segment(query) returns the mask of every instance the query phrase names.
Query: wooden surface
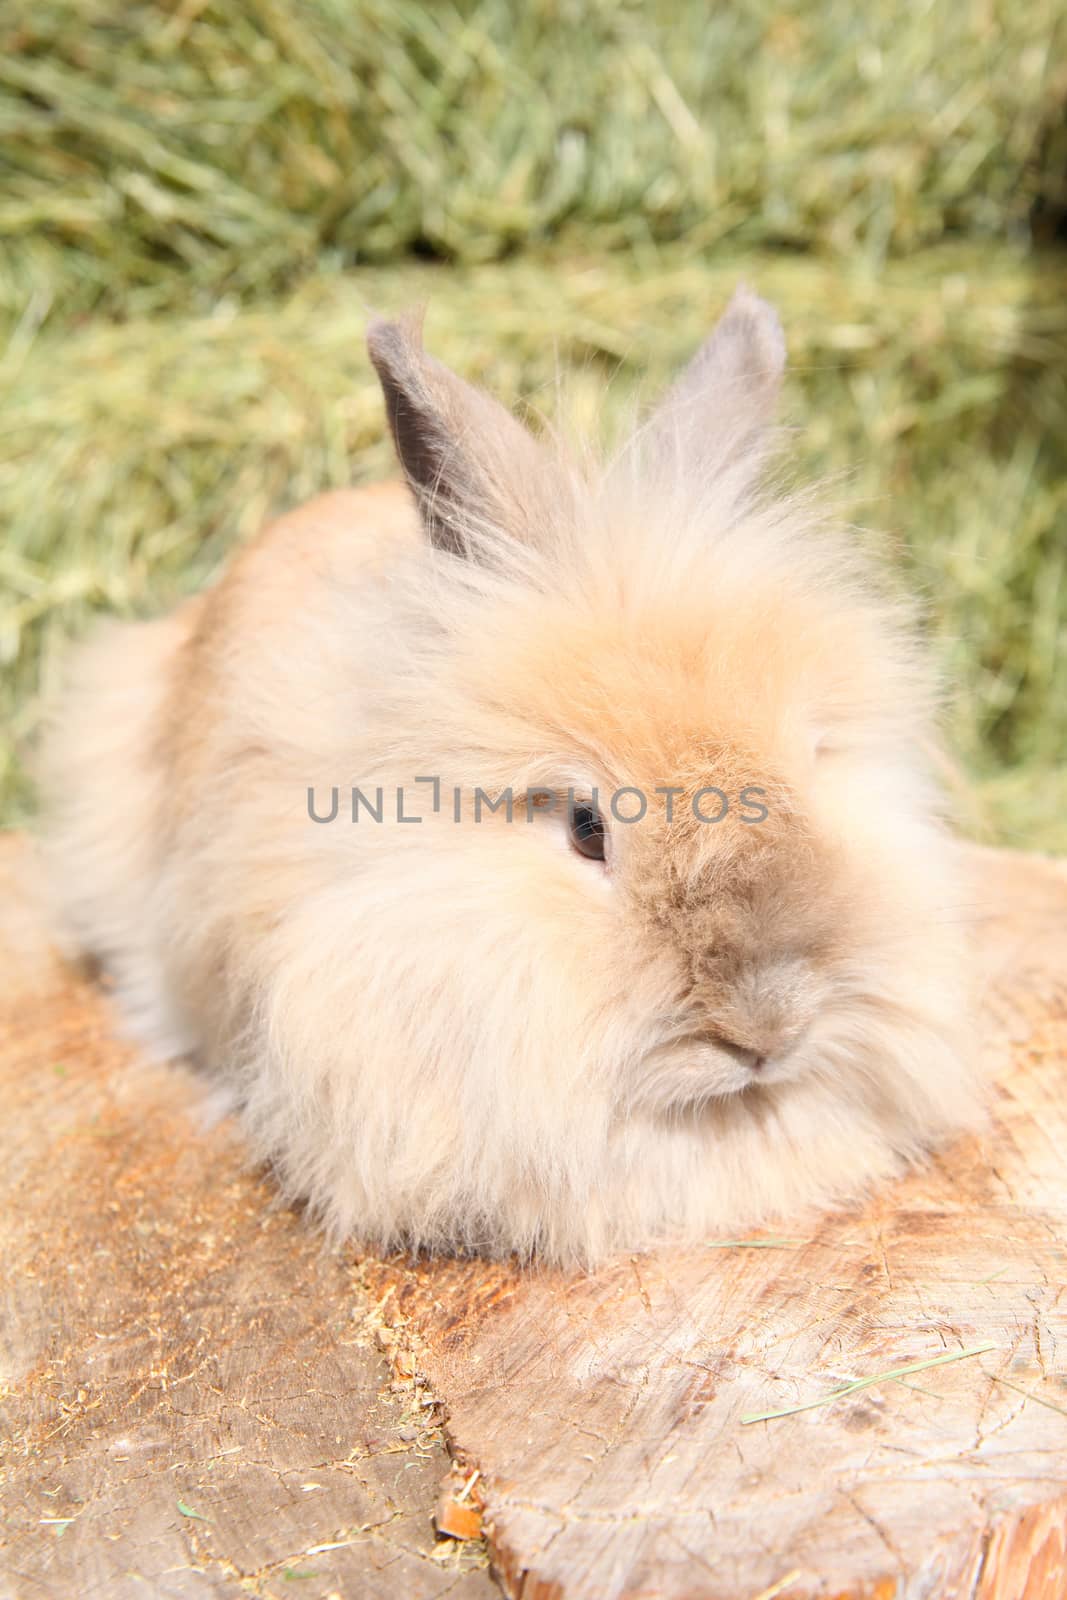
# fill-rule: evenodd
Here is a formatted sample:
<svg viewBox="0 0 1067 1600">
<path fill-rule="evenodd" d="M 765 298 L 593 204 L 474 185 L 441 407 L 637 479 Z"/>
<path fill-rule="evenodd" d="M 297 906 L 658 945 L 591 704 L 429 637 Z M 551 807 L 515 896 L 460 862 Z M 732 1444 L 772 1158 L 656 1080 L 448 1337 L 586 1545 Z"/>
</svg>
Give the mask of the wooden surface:
<svg viewBox="0 0 1067 1600">
<path fill-rule="evenodd" d="M 431 1516 L 448 1462 L 426 1390 L 401 1376 L 394 1391 L 375 1306 L 351 1261 L 330 1259 L 302 1220 L 273 1204 L 270 1185 L 243 1171 L 240 1147 L 225 1127 L 205 1135 L 188 1114 L 200 1091 L 187 1071 L 147 1065 L 115 1040 L 101 997 L 54 968 L 44 943 L 24 850 L 0 837 L 0 1078 L 5 1134 L 0 1180 L 0 1596 L 29 1600 L 178 1600 L 255 1595 L 310 1600 L 332 1595 L 371 1600 L 481 1600 L 496 1594 L 480 1547 L 436 1547 Z"/>
<path fill-rule="evenodd" d="M 798 1600 L 820 1596 L 1062 1600 L 1067 1579 L 1067 868 L 1028 858 L 975 852 L 975 898 L 983 914 L 985 1048 L 996 1075 L 994 1129 L 810 1237 L 769 1247 L 739 1245 L 623 1260 L 588 1278 L 470 1262 L 408 1263 L 329 1257 L 300 1218 L 272 1204 L 270 1182 L 242 1171 L 239 1142 L 227 1125 L 206 1132 L 192 1113 L 200 1089 L 184 1069 L 148 1067 L 114 1039 L 101 997 L 51 964 L 32 902 L 32 866 L 13 840 L 0 855 L 1 1082 L 7 1116 L 0 1243 L 3 1261 L 3 1478 L 0 1592 L 6 1596 L 479 1596 L 494 1592 L 479 1544 L 434 1546 L 430 1517 L 447 1461 L 434 1422 L 440 1415 L 474 1501 L 484 1497 L 489 1552 L 503 1589 L 526 1600 Z M 744 1422 L 746 1415 L 824 1397 L 845 1382 L 988 1343 L 994 1349 L 771 1421 Z"/>
</svg>

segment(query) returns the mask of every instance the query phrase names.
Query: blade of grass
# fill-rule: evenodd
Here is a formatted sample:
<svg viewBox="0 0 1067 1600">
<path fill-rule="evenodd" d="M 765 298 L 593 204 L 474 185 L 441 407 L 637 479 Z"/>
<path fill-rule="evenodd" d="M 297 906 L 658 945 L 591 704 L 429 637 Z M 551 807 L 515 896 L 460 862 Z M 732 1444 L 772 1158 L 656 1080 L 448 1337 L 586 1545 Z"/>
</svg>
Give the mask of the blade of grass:
<svg viewBox="0 0 1067 1600">
<path fill-rule="evenodd" d="M 996 1375 L 995 1381 L 1013 1390 L 1024 1397 L 1057 1413 L 1062 1416 L 1067 1417 L 1067 1407 L 1060 1406 L 1032 1392 L 1027 1390 L 1007 1379 Z"/>
<path fill-rule="evenodd" d="M 824 1396 L 790 1406 L 742 1416 L 742 1425 L 778 1419 L 829 1404 L 836 1400 L 883 1382 L 894 1381 L 937 1367 L 950 1364 L 995 1350 L 997 1346 L 993 1343 L 985 1343 L 962 1351 L 948 1353 L 852 1381 Z"/>
<path fill-rule="evenodd" d="M 764 1248 L 769 1249 L 790 1249 L 799 1248 L 810 1242 L 799 1238 L 753 1237 L 722 1240 L 705 1241 L 705 1248 L 712 1249 Z"/>
</svg>

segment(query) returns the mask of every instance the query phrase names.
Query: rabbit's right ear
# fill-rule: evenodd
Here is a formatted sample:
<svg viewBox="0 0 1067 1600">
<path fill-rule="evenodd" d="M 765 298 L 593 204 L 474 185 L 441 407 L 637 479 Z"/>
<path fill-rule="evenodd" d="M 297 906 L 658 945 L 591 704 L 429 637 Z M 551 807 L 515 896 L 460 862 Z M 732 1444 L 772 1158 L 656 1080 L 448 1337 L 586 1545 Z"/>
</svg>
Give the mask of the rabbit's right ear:
<svg viewBox="0 0 1067 1600">
<path fill-rule="evenodd" d="M 758 475 L 776 410 L 785 364 L 785 342 L 778 315 L 770 304 L 742 286 L 736 290 L 720 321 L 660 402 L 639 436 L 639 445 L 669 473 L 703 481 L 728 471 L 740 487 Z"/>
<path fill-rule="evenodd" d="M 382 386 L 388 419 L 400 463 L 416 498 L 427 535 L 436 546 L 457 555 L 483 554 L 500 534 L 524 540 L 535 536 L 537 514 L 548 506 L 552 463 L 550 455 L 498 401 L 463 380 L 423 350 L 418 317 L 395 321 L 374 319 L 367 333 L 368 350 Z"/>
</svg>

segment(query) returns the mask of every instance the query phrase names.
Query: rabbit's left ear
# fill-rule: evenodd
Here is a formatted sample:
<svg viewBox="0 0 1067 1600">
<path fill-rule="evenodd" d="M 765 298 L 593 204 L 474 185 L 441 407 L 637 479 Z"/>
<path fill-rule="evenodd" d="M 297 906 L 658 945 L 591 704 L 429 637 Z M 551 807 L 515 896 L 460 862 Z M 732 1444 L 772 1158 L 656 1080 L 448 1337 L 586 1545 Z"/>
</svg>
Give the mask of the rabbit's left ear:
<svg viewBox="0 0 1067 1600">
<path fill-rule="evenodd" d="M 368 350 L 382 387 L 389 422 L 400 463 L 416 498 L 428 538 L 437 547 L 458 555 L 484 555 L 500 534 L 524 541 L 532 540 L 551 500 L 552 459 L 534 437 L 496 400 L 459 377 L 424 351 L 418 318 L 409 317 L 399 321 L 374 320 L 367 333 Z"/>
<path fill-rule="evenodd" d="M 750 479 L 758 470 L 779 397 L 786 356 L 785 343 L 778 315 L 770 304 L 742 287 L 735 292 L 720 322 L 662 399 L 643 430 L 640 442 L 666 470 L 706 479 L 723 471 L 737 471 L 740 479 Z"/>
</svg>

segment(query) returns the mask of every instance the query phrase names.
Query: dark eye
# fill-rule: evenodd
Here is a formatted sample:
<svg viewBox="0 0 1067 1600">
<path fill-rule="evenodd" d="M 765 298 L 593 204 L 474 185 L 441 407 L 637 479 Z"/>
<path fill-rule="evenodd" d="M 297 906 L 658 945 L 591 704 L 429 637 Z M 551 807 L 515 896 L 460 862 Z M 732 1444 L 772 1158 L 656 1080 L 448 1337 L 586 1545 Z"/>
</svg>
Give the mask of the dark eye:
<svg viewBox="0 0 1067 1600">
<path fill-rule="evenodd" d="M 593 805 L 574 805 L 570 815 L 570 841 L 579 854 L 588 859 L 601 861 L 605 860 L 605 827 L 600 813 Z"/>
</svg>

